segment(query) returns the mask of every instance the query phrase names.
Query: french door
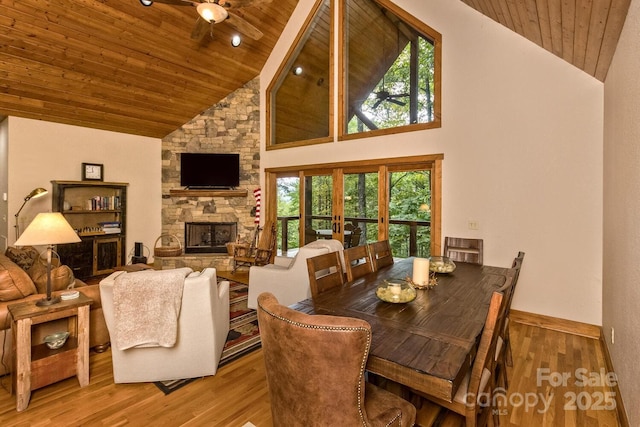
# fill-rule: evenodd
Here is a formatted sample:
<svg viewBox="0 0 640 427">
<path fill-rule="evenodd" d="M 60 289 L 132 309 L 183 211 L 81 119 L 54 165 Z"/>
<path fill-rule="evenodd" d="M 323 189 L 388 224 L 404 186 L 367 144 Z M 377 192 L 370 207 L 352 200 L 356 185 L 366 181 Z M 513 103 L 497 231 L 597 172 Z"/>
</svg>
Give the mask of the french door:
<svg viewBox="0 0 640 427">
<path fill-rule="evenodd" d="M 441 168 L 442 156 L 438 155 L 359 162 L 350 162 L 298 167 L 266 169 L 266 200 L 265 215 L 277 223 L 279 240 L 278 248 L 281 253 L 294 252 L 297 248 L 314 240 L 331 238 L 341 241 L 345 247 L 362 245 L 379 240 L 389 239 L 395 257 L 440 255 Z"/>
</svg>

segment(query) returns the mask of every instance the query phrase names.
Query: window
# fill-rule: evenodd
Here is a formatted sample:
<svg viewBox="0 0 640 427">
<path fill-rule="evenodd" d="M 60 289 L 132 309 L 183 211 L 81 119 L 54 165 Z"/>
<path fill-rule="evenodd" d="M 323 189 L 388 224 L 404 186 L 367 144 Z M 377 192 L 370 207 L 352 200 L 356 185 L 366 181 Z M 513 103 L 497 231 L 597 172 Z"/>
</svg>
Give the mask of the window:
<svg viewBox="0 0 640 427">
<path fill-rule="evenodd" d="M 299 167 L 289 167 L 266 169 L 267 219 L 278 223 L 279 241 L 278 252 L 285 254 L 313 240 L 330 238 L 342 241 L 345 247 L 361 245 L 383 239 L 389 239 L 396 257 L 440 255 L 441 169 L 442 155 L 433 155 L 382 160 L 378 163 L 370 161 L 337 163 Z"/>
<path fill-rule="evenodd" d="M 283 65 L 279 70 L 274 81 L 267 90 L 268 105 L 267 112 L 267 148 L 297 145 L 296 142 L 301 141 L 308 143 L 327 142 L 332 140 L 333 126 L 331 119 L 332 100 L 331 57 L 330 53 L 331 39 L 331 14 L 330 0 L 319 0 L 305 26 L 293 45 Z"/>
<path fill-rule="evenodd" d="M 341 35 L 339 53 L 332 53 L 334 28 L 333 21 L 333 2 L 329 0 L 318 0 L 285 60 L 267 90 L 267 149 L 281 148 L 334 141 L 333 128 L 333 115 L 337 110 L 339 139 L 349 139 L 436 127 L 440 127 L 440 71 L 441 35 L 388 0 L 345 0 L 337 2 L 340 6 L 337 32 Z M 333 75 L 332 57 L 339 58 L 341 72 L 336 80 Z M 337 82 L 339 105 L 335 105 L 333 97 L 334 82 Z"/>
<path fill-rule="evenodd" d="M 346 94 L 341 114 L 343 135 L 350 135 L 392 129 L 396 132 L 439 126 L 440 120 L 439 56 L 441 35 L 386 0 L 346 0 L 343 7 L 344 37 L 344 51 L 343 66 L 345 70 L 342 91 Z"/>
</svg>

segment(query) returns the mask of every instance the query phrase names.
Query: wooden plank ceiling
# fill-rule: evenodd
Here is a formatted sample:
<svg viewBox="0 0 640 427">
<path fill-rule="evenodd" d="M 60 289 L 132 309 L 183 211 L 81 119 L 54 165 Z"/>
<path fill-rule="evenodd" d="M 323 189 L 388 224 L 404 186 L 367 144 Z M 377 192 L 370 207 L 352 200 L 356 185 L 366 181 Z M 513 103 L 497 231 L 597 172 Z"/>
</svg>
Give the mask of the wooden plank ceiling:
<svg viewBox="0 0 640 427">
<path fill-rule="evenodd" d="M 190 39 L 198 15 L 195 7 L 155 3 L 150 7 L 143 7 L 138 0 L 0 0 L 0 115 L 24 117 L 154 137 L 164 137 L 258 75 L 298 0 L 280 0 L 271 2 L 239 0 L 248 7 L 230 9 L 263 32 L 264 36 L 257 41 L 245 37 L 237 49 L 230 45 L 230 37 L 237 32 L 226 21 L 212 26 L 211 33 L 200 42 Z"/>
<path fill-rule="evenodd" d="M 507 27 L 601 81 L 605 81 L 629 7 L 630 0 L 461 0 L 485 15 Z"/>
<path fill-rule="evenodd" d="M 198 16 L 195 7 L 155 3 L 150 7 L 142 7 L 138 0 L 0 0 L 0 115 L 31 118 L 133 134 L 162 138 L 258 75 L 299 0 L 228 0 L 233 11 L 265 34 L 259 41 L 245 37 L 240 48 L 231 48 L 229 40 L 236 32 L 228 22 L 212 26 L 210 35 L 198 42 L 189 38 Z M 602 81 L 606 76 L 631 0 L 460 0 Z"/>
</svg>

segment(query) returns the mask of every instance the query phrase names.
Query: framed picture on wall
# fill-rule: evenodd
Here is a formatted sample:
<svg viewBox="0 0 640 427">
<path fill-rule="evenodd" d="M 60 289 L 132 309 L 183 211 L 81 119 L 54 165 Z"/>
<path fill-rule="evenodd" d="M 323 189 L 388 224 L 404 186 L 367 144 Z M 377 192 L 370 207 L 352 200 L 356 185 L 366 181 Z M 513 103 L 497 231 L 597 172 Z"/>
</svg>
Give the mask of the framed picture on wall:
<svg viewBox="0 0 640 427">
<path fill-rule="evenodd" d="M 103 164 L 87 163 L 82 163 L 82 179 L 83 181 L 87 180 L 102 181 L 104 180 L 104 171 Z"/>
</svg>

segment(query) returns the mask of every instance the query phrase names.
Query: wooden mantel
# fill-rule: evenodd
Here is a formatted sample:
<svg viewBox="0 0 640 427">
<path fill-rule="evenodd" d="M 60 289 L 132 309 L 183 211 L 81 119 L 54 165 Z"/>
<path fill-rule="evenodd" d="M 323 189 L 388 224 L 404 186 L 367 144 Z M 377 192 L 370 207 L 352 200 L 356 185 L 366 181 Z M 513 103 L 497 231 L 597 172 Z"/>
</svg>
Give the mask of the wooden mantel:
<svg viewBox="0 0 640 427">
<path fill-rule="evenodd" d="M 214 190 L 200 189 L 196 190 L 190 189 L 170 189 L 170 196 L 175 197 L 246 197 L 248 193 L 247 189 L 229 190 Z"/>
</svg>

